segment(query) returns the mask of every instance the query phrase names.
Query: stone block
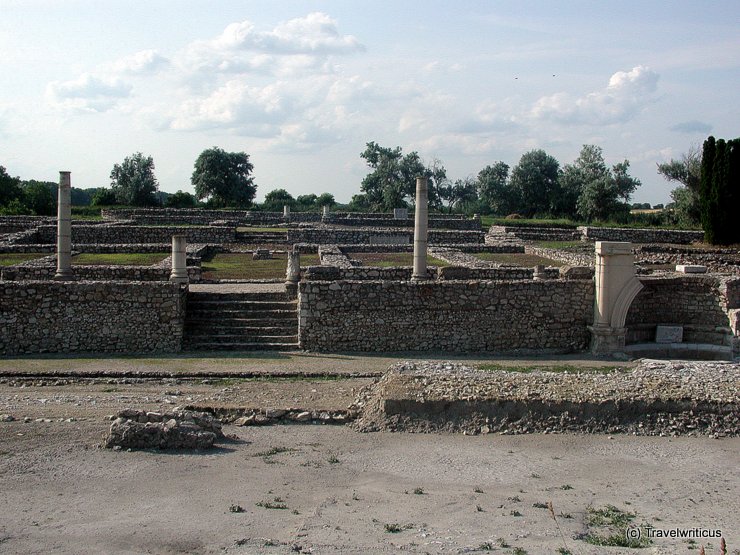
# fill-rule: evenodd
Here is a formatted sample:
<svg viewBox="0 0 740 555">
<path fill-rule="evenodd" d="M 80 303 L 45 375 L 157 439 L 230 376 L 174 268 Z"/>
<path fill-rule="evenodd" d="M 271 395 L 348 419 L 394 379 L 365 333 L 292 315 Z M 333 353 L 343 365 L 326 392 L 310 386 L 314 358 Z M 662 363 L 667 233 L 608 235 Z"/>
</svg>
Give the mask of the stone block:
<svg viewBox="0 0 740 555">
<path fill-rule="evenodd" d="M 394 219 L 399 220 L 404 220 L 408 219 L 408 209 L 404 208 L 394 208 L 393 215 L 394 215 Z"/>
<path fill-rule="evenodd" d="M 656 328 L 656 336 L 655 343 L 681 343 L 683 339 L 683 326 L 672 326 L 658 325 Z"/>
<path fill-rule="evenodd" d="M 681 265 L 676 265 L 676 272 L 685 273 L 707 273 L 707 267 L 702 265 L 687 265 L 683 264 Z"/>
</svg>

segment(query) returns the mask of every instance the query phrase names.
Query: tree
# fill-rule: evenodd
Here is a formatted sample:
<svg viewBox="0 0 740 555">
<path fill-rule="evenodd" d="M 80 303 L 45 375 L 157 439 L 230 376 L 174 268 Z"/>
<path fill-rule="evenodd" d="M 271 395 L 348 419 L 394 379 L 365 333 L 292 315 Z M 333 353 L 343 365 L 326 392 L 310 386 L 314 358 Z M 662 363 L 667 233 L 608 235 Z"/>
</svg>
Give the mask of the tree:
<svg viewBox="0 0 740 555">
<path fill-rule="evenodd" d="M 16 177 L 11 177 L 3 166 L 0 166 L 0 207 L 7 207 L 14 200 L 21 200 L 23 193 L 20 184 L 20 178 Z"/>
<path fill-rule="evenodd" d="M 428 198 L 429 206 L 433 208 L 438 207 L 440 202 L 437 188 L 446 178 L 446 170 L 437 159 L 429 168 L 425 166 L 416 151 L 403 156 L 401 147 L 390 148 L 382 147 L 374 142 L 369 142 L 360 156 L 365 159 L 368 165 L 373 171 L 364 178 L 361 185 L 361 190 L 366 196 L 370 207 L 375 210 L 391 210 L 395 208 L 408 206 L 407 199 L 411 199 L 415 196 L 416 178 L 425 176 L 428 180 Z"/>
<path fill-rule="evenodd" d="M 559 202 L 560 189 L 558 182 L 558 174 L 559 164 L 557 160 L 542 150 L 533 150 L 523 155 L 517 165 L 512 171 L 510 182 L 517 204 L 514 208 L 519 212 L 529 216 L 537 214 L 551 214 L 555 212 Z"/>
<path fill-rule="evenodd" d="M 296 201 L 293 196 L 284 189 L 276 189 L 269 192 L 265 195 L 265 199 L 262 205 L 262 209 L 269 211 L 282 211 L 284 206 L 286 205 L 292 208 L 295 205 Z"/>
<path fill-rule="evenodd" d="M 177 192 L 168 196 L 165 202 L 165 207 L 176 208 L 194 208 L 197 204 L 197 198 L 191 193 L 178 190 Z"/>
<path fill-rule="evenodd" d="M 144 156 L 140 151 L 125 158 L 122 164 L 115 164 L 110 174 L 111 186 L 118 204 L 133 206 L 153 206 L 157 204 L 155 194 L 158 189 L 158 183 L 154 173 L 155 168 L 152 156 Z"/>
<path fill-rule="evenodd" d="M 509 166 L 503 162 L 498 161 L 493 165 L 488 165 L 479 172 L 477 178 L 477 191 L 483 213 L 492 213 L 496 215 L 503 216 L 511 213 L 517 203 L 515 197 L 515 192 L 509 185 L 508 179 L 509 175 Z"/>
<path fill-rule="evenodd" d="M 323 193 L 317 197 L 315 201 L 315 206 L 320 207 L 328 206 L 331 207 L 335 206 L 337 203 L 335 199 L 333 194 L 329 193 Z"/>
<path fill-rule="evenodd" d="M 668 163 L 659 164 L 657 170 L 666 180 L 678 182 L 682 185 L 671 191 L 671 197 L 674 202 L 674 211 L 676 219 L 680 224 L 689 226 L 698 224 L 701 220 L 700 193 L 701 179 L 701 153 L 697 145 L 692 145 L 687 152 L 682 155 L 680 159 L 671 159 Z"/>
<path fill-rule="evenodd" d="M 33 180 L 23 182 L 23 202 L 33 213 L 40 215 L 51 216 L 56 212 L 57 202 L 55 197 L 52 192 L 56 187 L 52 189 L 53 183 L 44 182 Z"/>
<path fill-rule="evenodd" d="M 116 196 L 115 192 L 111 189 L 104 188 L 100 188 L 97 192 L 94 193 L 91 200 L 91 204 L 94 206 L 112 206 L 117 204 Z"/>
<path fill-rule="evenodd" d="M 457 180 L 453 183 L 449 183 L 438 187 L 438 192 L 440 199 L 448 203 L 448 212 L 452 213 L 454 209 L 458 209 L 464 206 L 474 204 L 478 199 L 476 181 L 469 177 L 462 180 Z"/>
<path fill-rule="evenodd" d="M 603 158 L 602 149 L 595 145 L 583 145 L 578 158 L 572 163 L 564 166 L 560 176 L 561 193 L 556 212 L 557 214 L 571 218 L 575 218 L 578 214 L 578 201 L 588 184 L 609 177 L 609 171 Z M 589 195 L 594 199 L 595 191 L 591 191 Z"/>
<path fill-rule="evenodd" d="M 727 141 L 710 136 L 703 144 L 701 169 L 700 194 L 701 218 L 706 240 L 713 244 L 731 244 L 740 241 L 740 227 L 735 224 L 737 207 L 740 202 L 740 139 Z"/>
<path fill-rule="evenodd" d="M 251 174 L 253 166 L 249 161 L 249 156 L 243 152 L 229 153 L 218 147 L 213 147 L 202 152 L 195 161 L 191 182 L 194 187 L 196 196 L 200 200 L 208 198 L 210 205 L 218 207 L 224 206 L 247 207 L 251 205 L 256 194 L 257 187 L 254 183 Z"/>
</svg>

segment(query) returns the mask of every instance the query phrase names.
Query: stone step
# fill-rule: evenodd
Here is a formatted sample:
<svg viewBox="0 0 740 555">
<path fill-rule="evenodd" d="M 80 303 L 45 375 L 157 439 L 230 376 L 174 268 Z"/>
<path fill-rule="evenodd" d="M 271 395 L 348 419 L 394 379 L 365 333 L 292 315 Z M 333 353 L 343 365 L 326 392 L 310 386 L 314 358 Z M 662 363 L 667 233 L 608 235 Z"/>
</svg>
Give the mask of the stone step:
<svg viewBox="0 0 740 555">
<path fill-rule="evenodd" d="M 276 351 L 290 351 L 299 349 L 298 343 L 263 343 L 245 342 L 223 343 L 198 342 L 193 343 L 186 342 L 184 346 L 185 350 L 192 351 L 253 351 L 257 350 Z"/>
<path fill-rule="evenodd" d="M 188 293 L 188 302 L 213 301 L 227 302 L 228 301 L 287 301 L 289 300 L 285 292 L 252 292 L 230 293 L 200 292 L 191 292 Z"/>
<path fill-rule="evenodd" d="M 199 320 L 212 320 L 217 326 L 221 321 L 232 320 L 254 320 L 271 319 L 275 320 L 280 319 L 298 319 L 296 310 L 233 310 L 226 309 L 212 310 L 207 310 L 192 309 L 188 308 L 186 322 L 192 319 Z"/>
<path fill-rule="evenodd" d="M 218 311 L 223 310 L 244 310 L 242 311 L 257 310 L 261 311 L 270 310 L 297 310 L 297 302 L 285 300 L 276 301 L 268 300 L 244 300 L 224 301 L 214 300 L 188 299 L 188 309 L 203 311 L 208 310 Z"/>
<path fill-rule="evenodd" d="M 287 343 L 298 343 L 298 338 L 297 334 L 286 334 L 271 335 L 263 334 L 247 336 L 236 334 L 218 334 L 188 335 L 185 342 L 190 344 L 207 342 L 216 344 L 227 343 L 237 343 L 242 342 L 258 344 Z"/>
<path fill-rule="evenodd" d="M 267 335 L 270 336 L 281 336 L 286 337 L 297 336 L 299 326 L 281 327 L 220 327 L 216 328 L 212 326 L 194 326 L 190 325 L 185 327 L 185 334 L 189 337 L 218 336 L 230 336 L 255 337 Z"/>
</svg>

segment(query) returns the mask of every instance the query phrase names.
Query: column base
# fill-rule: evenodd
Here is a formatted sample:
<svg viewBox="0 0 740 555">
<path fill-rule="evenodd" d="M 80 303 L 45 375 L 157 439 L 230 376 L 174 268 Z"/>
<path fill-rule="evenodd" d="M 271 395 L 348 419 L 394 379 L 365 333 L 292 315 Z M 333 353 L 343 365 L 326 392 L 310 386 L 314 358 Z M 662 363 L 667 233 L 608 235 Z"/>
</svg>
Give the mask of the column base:
<svg viewBox="0 0 740 555">
<path fill-rule="evenodd" d="M 589 326 L 588 328 L 591 333 L 591 344 L 590 349 L 592 354 L 597 355 L 614 355 L 623 353 L 625 345 L 626 328 L 613 328 L 605 326 Z"/>
<path fill-rule="evenodd" d="M 285 281 L 286 296 L 291 300 L 294 300 L 298 298 L 298 282 Z"/>
<path fill-rule="evenodd" d="M 173 272 L 170 276 L 169 281 L 174 283 L 185 284 L 189 283 L 189 278 L 187 272 L 181 273 L 177 273 Z"/>
<path fill-rule="evenodd" d="M 66 270 L 61 270 L 57 271 L 52 280 L 59 281 L 71 281 L 76 279 L 71 269 Z"/>
</svg>

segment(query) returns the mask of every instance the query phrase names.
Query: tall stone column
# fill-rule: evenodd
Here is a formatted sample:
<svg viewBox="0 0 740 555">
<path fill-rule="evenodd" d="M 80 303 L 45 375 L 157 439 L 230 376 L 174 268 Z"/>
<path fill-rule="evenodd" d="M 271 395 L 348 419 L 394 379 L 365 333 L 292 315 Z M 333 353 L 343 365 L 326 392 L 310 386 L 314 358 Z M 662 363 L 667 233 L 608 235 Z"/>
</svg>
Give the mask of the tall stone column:
<svg viewBox="0 0 740 555">
<path fill-rule="evenodd" d="M 288 205 L 284 205 L 283 208 L 283 218 L 289 220 L 290 218 L 290 206 Z"/>
<path fill-rule="evenodd" d="M 328 218 L 330 214 L 330 206 L 326 205 L 322 207 L 322 214 L 323 218 Z"/>
<path fill-rule="evenodd" d="M 427 279 L 427 254 L 428 232 L 428 182 L 426 177 L 417 177 L 416 182 L 416 196 L 415 217 L 414 240 L 414 255 L 412 280 L 423 280 Z"/>
<path fill-rule="evenodd" d="M 171 256 L 172 268 L 169 280 L 176 283 L 187 284 L 188 282 L 186 251 L 186 235 L 172 235 L 172 251 Z"/>
<path fill-rule="evenodd" d="M 300 251 L 296 250 L 288 251 L 288 256 L 286 274 L 286 290 L 288 297 L 293 299 L 297 297 L 298 288 L 298 284 L 300 280 Z"/>
<path fill-rule="evenodd" d="M 59 185 L 58 190 L 58 219 L 57 242 L 57 269 L 54 280 L 69 280 L 73 279 L 73 275 L 71 267 L 71 179 L 69 171 L 60 171 Z"/>
</svg>

